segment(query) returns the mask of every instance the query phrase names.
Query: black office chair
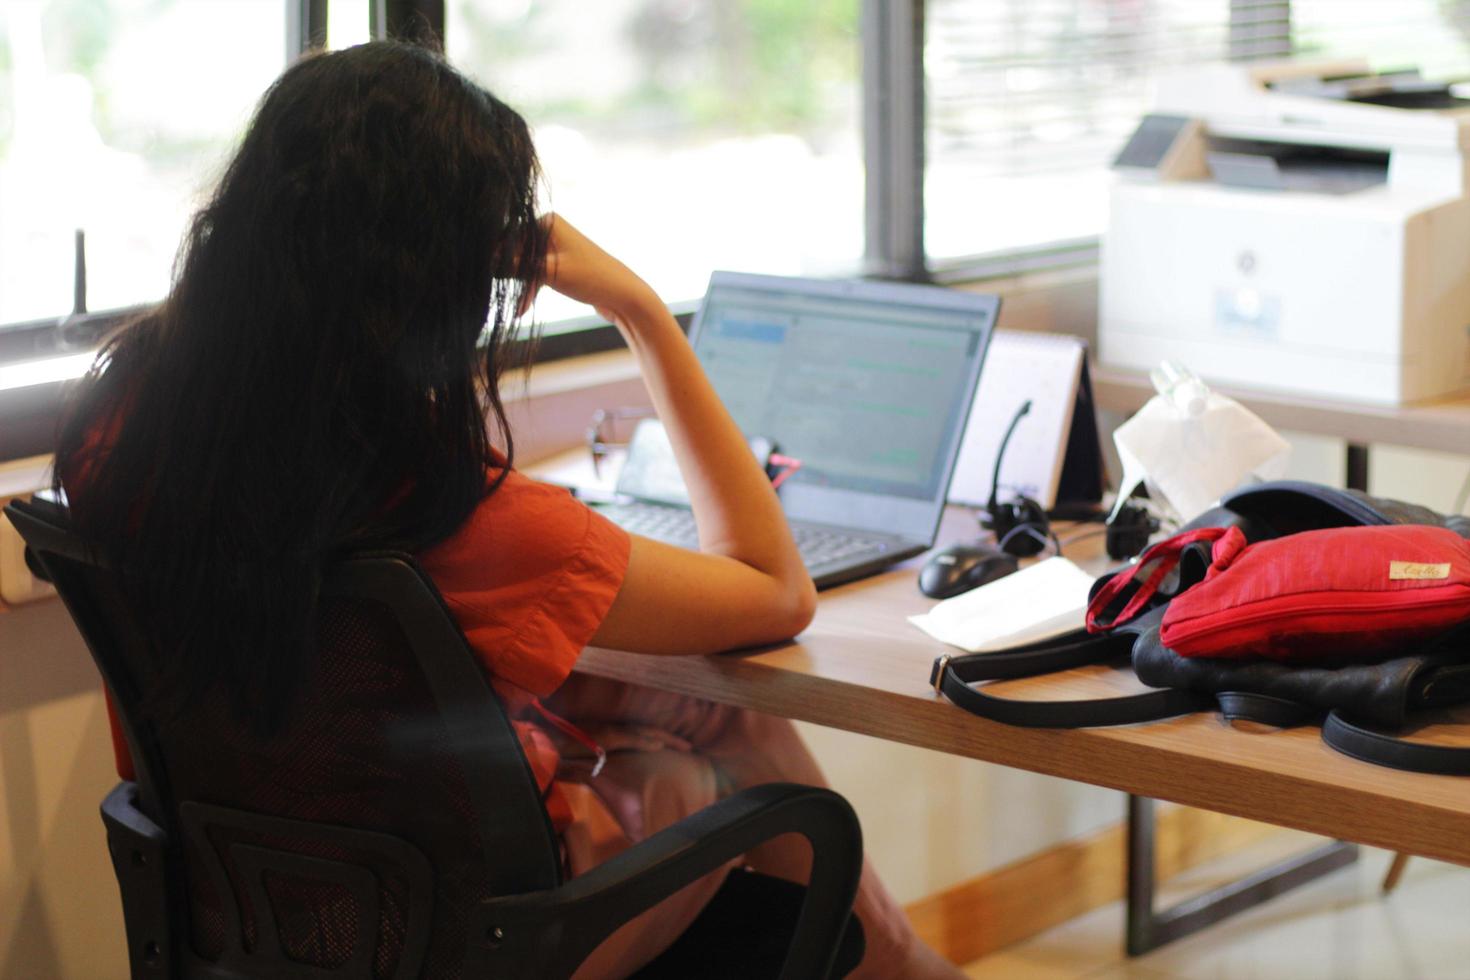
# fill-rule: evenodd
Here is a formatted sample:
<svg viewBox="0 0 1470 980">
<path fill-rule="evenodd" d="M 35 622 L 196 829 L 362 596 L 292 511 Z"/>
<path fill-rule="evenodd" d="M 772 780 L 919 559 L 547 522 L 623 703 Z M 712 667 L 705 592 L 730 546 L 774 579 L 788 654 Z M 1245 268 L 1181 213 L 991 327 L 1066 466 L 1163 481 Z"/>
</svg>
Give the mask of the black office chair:
<svg viewBox="0 0 1470 980">
<path fill-rule="evenodd" d="M 564 881 L 558 845 L 514 729 L 437 592 L 409 555 L 356 556 L 335 565 L 322 590 L 316 657 L 300 707 L 284 732 L 267 740 L 255 737 L 213 696 L 164 716 L 153 708 L 161 684 L 144 631 L 124 598 L 117 578 L 68 527 L 65 509 L 42 498 L 5 507 L 37 570 L 56 585 L 112 693 L 138 775 L 110 792 L 101 808 L 122 900 L 133 977 L 256 978 L 565 977 L 620 924 L 763 841 L 792 832 L 808 838 L 814 868 L 806 888 L 749 872 L 734 872 L 695 924 L 639 977 L 775 977 L 791 980 L 845 975 L 862 957 L 862 930 L 850 913 L 861 866 L 861 829 L 847 801 L 827 790 L 777 783 L 740 792 L 668 828 L 586 874 Z"/>
</svg>

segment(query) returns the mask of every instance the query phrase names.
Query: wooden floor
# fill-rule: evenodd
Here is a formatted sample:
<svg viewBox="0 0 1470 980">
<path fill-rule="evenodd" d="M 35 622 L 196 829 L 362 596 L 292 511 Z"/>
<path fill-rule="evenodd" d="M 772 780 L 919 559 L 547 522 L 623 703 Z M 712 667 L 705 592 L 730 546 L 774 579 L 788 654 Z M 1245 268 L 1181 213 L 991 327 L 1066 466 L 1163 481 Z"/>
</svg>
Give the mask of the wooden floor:
<svg viewBox="0 0 1470 980">
<path fill-rule="evenodd" d="M 1378 890 L 1392 855 L 1376 849 L 1365 849 L 1359 863 L 1197 935 L 1129 961 L 1122 952 L 1123 907 L 1116 902 L 966 966 L 972 980 L 1284 980 L 1389 980 L 1393 978 L 1470 979 L 1470 869 L 1422 859 L 1412 859 L 1398 888 L 1385 899 Z M 1223 882 L 1319 839 L 1285 832 L 1254 847 L 1190 872 L 1165 899 Z"/>
</svg>

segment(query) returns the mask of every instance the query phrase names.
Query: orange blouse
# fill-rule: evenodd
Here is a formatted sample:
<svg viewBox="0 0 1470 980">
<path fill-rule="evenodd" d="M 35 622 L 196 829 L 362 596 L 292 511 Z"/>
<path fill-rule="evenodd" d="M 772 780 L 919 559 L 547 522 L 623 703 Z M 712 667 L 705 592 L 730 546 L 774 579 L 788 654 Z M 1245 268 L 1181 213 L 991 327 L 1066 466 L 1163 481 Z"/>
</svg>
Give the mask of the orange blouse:
<svg viewBox="0 0 1470 980">
<path fill-rule="evenodd" d="M 535 699 L 549 696 L 567 679 L 580 652 L 596 632 L 621 587 L 629 558 L 630 540 L 627 533 L 571 496 L 567 490 L 536 482 L 513 470 L 498 490 L 483 501 L 453 536 L 419 555 L 420 564 L 436 584 L 472 649 L 479 655 L 513 719 L 525 714 Z M 573 819 L 567 800 L 553 778 L 561 757 L 544 729 L 529 720 L 514 721 L 555 829 L 562 831 Z"/>
</svg>

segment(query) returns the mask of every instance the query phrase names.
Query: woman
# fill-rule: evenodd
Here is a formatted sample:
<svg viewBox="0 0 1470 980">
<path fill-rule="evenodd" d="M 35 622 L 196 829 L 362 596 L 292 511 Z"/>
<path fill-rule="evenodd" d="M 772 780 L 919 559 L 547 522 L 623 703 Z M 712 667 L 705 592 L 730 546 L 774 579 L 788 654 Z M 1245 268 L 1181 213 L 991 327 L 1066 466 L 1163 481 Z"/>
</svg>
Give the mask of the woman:
<svg viewBox="0 0 1470 980">
<path fill-rule="evenodd" d="M 650 653 L 701 654 L 789 638 L 810 622 L 816 598 L 773 493 L 667 310 L 643 281 L 560 218 L 536 216 L 537 164 L 526 126 L 514 112 L 421 48 L 376 43 L 302 60 L 270 88 L 216 192 L 193 222 L 169 299 L 111 342 L 86 384 L 61 439 L 57 461 L 80 529 L 143 574 L 135 580 L 186 698 L 223 691 L 236 713 L 269 734 L 289 715 L 310 640 L 314 596 L 325 562 L 349 549 L 384 546 L 417 552 L 512 712 L 574 873 L 735 789 L 777 779 L 820 783 L 820 774 L 789 723 L 715 705 L 569 677 L 578 651 L 588 643 Z M 701 548 L 691 552 L 627 534 L 564 494 L 518 475 L 498 384 L 511 352 L 511 327 L 541 287 L 591 305 L 618 326 L 636 356 L 688 482 Z M 959 975 L 918 941 L 871 872 L 865 872 L 858 901 L 870 948 L 858 976 L 951 977 Z M 599 949 L 578 975 L 621 976 L 647 961 L 677 935 L 718 885 L 717 875 L 650 911 Z M 559 756 L 557 731 L 582 729 L 615 750 L 604 773 Z M 801 880 L 808 870 L 800 847 L 777 841 L 748 858 L 757 869 Z M 185 649 L 217 651 L 211 658 L 182 656 Z"/>
</svg>

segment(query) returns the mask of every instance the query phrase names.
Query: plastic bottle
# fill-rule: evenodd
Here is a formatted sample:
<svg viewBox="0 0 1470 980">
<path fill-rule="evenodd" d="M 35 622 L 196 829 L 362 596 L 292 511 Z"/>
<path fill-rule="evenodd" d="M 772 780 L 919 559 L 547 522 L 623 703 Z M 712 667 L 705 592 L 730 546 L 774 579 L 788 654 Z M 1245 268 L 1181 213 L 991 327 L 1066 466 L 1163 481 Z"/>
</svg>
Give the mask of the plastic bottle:
<svg viewBox="0 0 1470 980">
<path fill-rule="evenodd" d="M 1199 378 L 1186 368 L 1175 361 L 1166 360 L 1150 372 L 1150 378 L 1157 392 L 1173 405 L 1186 418 L 1196 418 L 1203 415 L 1208 405 L 1209 389 Z"/>
</svg>

